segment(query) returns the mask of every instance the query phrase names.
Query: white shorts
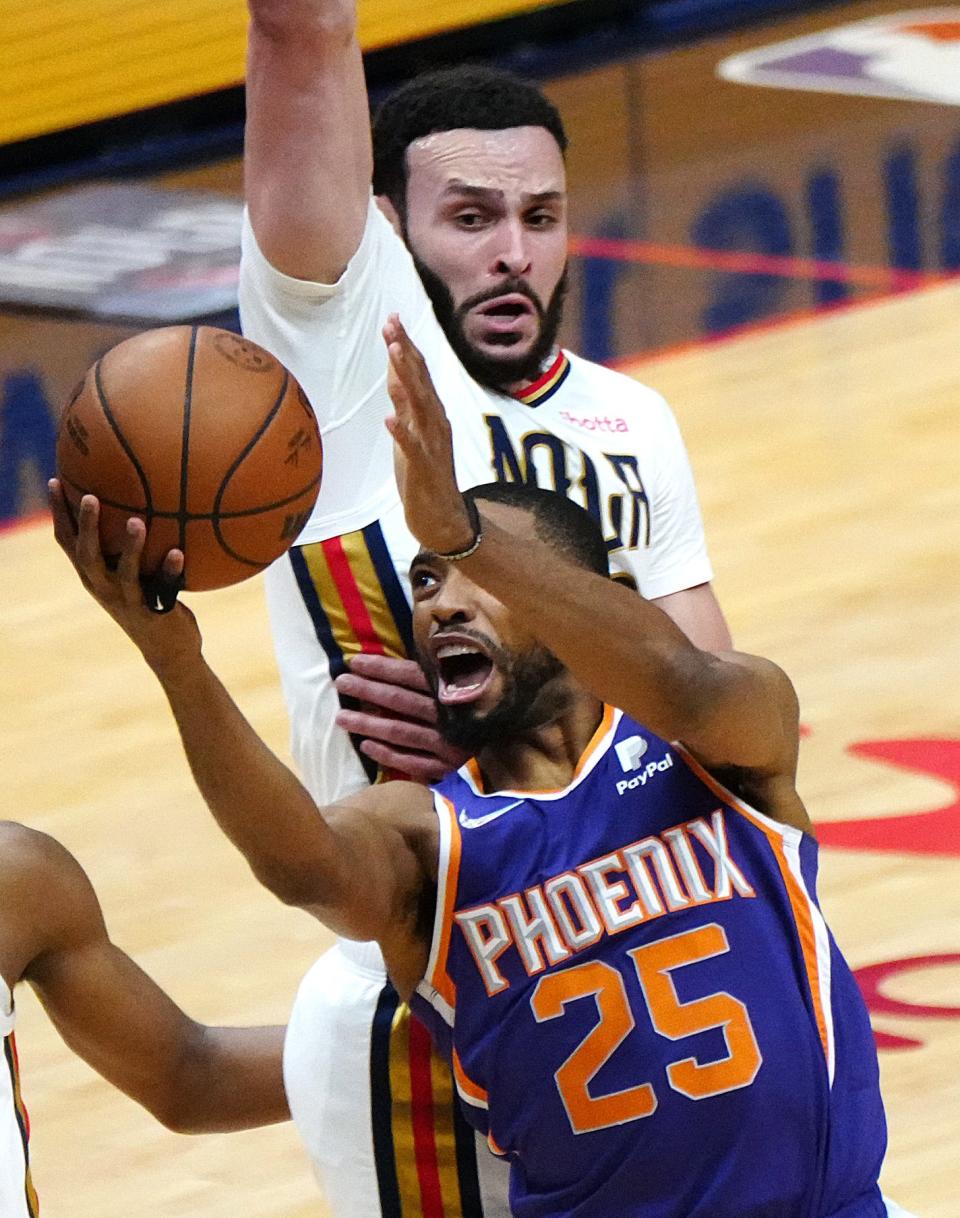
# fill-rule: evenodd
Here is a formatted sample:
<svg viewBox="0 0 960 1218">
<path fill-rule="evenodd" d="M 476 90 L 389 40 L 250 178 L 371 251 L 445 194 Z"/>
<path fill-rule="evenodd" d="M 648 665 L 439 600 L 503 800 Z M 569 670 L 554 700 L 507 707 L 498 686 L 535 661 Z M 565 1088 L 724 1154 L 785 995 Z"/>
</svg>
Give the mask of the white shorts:
<svg viewBox="0 0 960 1218">
<path fill-rule="evenodd" d="M 886 1206 L 888 1218 L 915 1218 L 915 1216 L 904 1209 L 885 1195 L 883 1198 Z"/>
<path fill-rule="evenodd" d="M 461 1115 L 449 1068 L 437 1055 L 429 1053 L 428 1036 L 388 983 L 378 946 L 341 941 L 320 958 L 303 979 L 293 1005 L 284 1050 L 284 1078 L 292 1115 L 334 1218 L 415 1218 L 440 1212 L 455 1218 L 508 1218 L 508 1164 L 494 1156 Z M 421 1097 L 416 1124 L 411 1118 L 413 1096 Z"/>
</svg>

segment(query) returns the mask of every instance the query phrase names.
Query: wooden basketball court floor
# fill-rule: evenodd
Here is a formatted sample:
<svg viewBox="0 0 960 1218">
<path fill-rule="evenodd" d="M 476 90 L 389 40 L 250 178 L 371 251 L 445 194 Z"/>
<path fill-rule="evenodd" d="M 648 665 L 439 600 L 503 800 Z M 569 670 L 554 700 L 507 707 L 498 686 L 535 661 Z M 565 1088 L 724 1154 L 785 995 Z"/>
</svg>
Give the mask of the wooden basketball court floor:
<svg viewBox="0 0 960 1218">
<path fill-rule="evenodd" d="M 621 364 L 666 395 L 680 420 L 695 468 L 719 594 L 739 646 L 780 661 L 798 685 L 806 729 L 799 780 L 822 839 L 820 894 L 828 919 L 870 999 L 891 1133 L 883 1187 L 920 1218 L 955 1218 L 960 1139 L 960 909 L 960 353 L 956 338 L 960 285 L 955 281 Z M 84 593 L 41 519 L 0 533 L 0 732 L 5 796 L 0 814 L 51 832 L 73 850 L 94 880 L 113 936 L 196 1018 L 209 1022 L 285 1021 L 298 980 L 331 938 L 307 916 L 284 908 L 261 890 L 210 819 L 195 792 L 164 701 L 130 645 Z M 846 146 L 851 262 L 882 263 L 879 166 L 888 154 L 886 131 L 917 138 L 916 163 L 930 168 L 954 136 L 949 108 L 926 108 L 922 125 L 910 103 L 832 99 L 736 89 L 716 83 L 714 63 L 741 42 L 681 50 L 563 87 L 557 101 L 575 130 L 570 182 L 581 190 L 579 227 L 608 237 L 646 231 L 632 185 L 637 174 L 652 182 L 653 236 L 670 244 L 689 237 L 699 203 L 716 218 L 715 201 L 695 192 L 713 171 L 694 156 L 695 142 L 716 154 L 718 193 L 733 179 L 775 173 L 784 197 L 801 198 L 807 188 L 794 167 Z M 188 1138 L 168 1133 L 74 1058 L 60 1042 L 28 989 L 17 992 L 19 1046 L 36 1184 L 46 1218 L 324 1218 L 328 1214 L 291 1125 L 249 1133 Z M 287 732 L 258 580 L 189 599 L 205 631 L 208 655 L 260 732 L 284 756 Z M 658 309 L 619 308 L 616 352 L 651 348 L 694 332 L 703 294 L 684 296 L 670 270 L 629 283 Z M 239 192 L 238 166 L 167 176 L 166 183 Z M 642 141 L 632 136 L 626 119 L 639 92 L 648 121 Z M 856 0 L 849 11 L 864 17 L 895 8 L 894 0 Z M 784 308 L 810 302 L 795 280 L 782 299 Z M 575 329 L 586 315 L 576 291 L 569 305 Z M 830 132 L 825 149 L 810 150 L 808 132 Z M 798 16 L 784 33 L 806 33 L 808 23 Z M 793 159 L 779 155 L 788 143 L 807 151 Z"/>
<path fill-rule="evenodd" d="M 823 848 L 821 870 L 822 905 L 849 960 L 857 968 L 903 960 L 916 962 L 887 978 L 884 991 L 894 1013 L 874 1015 L 877 1032 L 916 1043 L 880 1053 L 891 1140 L 883 1182 L 888 1193 L 925 1218 L 955 1216 L 960 1110 L 960 668 L 958 437 L 960 433 L 960 359 L 956 339 L 960 284 L 948 284 L 644 361 L 635 372 L 667 395 L 681 418 L 699 483 L 719 592 L 740 647 L 776 658 L 797 682 L 808 734 L 803 746 L 800 788 L 826 837 L 833 822 L 881 819 L 898 830 L 893 848 Z M 112 934 L 194 1017 L 213 1022 L 284 1021 L 299 978 L 330 937 L 303 914 L 283 908 L 260 889 L 214 826 L 194 791 L 165 704 L 139 656 L 86 595 L 40 519 L 0 536 L 4 594 L 0 610 L 0 730 L 4 743 L 4 814 L 56 835 L 77 854 L 99 891 Z M 243 1134 L 186 1138 L 165 1131 L 69 1054 L 27 990 L 16 994 L 24 1093 L 32 1117 L 34 1177 L 47 1216 L 294 1218 L 327 1214 L 290 1125 Z M 205 630 L 208 656 L 261 732 L 285 755 L 286 724 L 275 677 L 259 580 L 190 598 Z M 912 769 L 852 752 L 854 745 L 919 741 Z M 850 831 L 869 846 L 878 833 L 869 824 Z"/>
</svg>

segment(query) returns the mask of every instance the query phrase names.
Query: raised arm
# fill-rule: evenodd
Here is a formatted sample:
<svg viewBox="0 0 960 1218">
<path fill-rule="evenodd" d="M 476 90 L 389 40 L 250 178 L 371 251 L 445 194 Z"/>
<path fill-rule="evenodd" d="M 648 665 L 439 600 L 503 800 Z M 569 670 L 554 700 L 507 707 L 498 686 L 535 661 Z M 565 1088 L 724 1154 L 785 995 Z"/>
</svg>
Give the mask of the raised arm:
<svg viewBox="0 0 960 1218">
<path fill-rule="evenodd" d="M 279 270 L 295 278 L 327 283 L 335 282 L 359 245 L 365 223 L 372 172 L 372 158 L 368 103 L 353 0 L 249 0 L 251 19 L 248 44 L 244 170 L 245 192 L 254 232 L 265 257 Z"/>
<path fill-rule="evenodd" d="M 96 895 L 79 863 L 53 839 L 12 822 L 0 822 L 0 900 L 4 909 L 3 950 L 5 976 L 11 985 L 22 978 L 32 986 L 66 1044 L 102 1075 L 173 1130 L 188 1133 L 234 1130 L 278 1122 L 289 1118 L 282 1078 L 283 1027 L 207 1027 L 189 1018 L 124 952 L 110 942 Z"/>
<path fill-rule="evenodd" d="M 495 596 L 597 696 L 624 710 L 667 739 L 681 740 L 710 770 L 749 773 L 748 788 L 773 814 L 808 827 L 807 817 L 793 791 L 797 746 L 797 701 L 789 680 L 774 663 L 738 653 L 712 654 L 695 646 L 663 611 L 630 590 L 560 558 L 556 549 L 535 538 L 519 537 L 503 527 L 502 509 L 496 520 L 482 518 L 482 542 L 460 564 L 465 574 Z M 391 363 L 389 385 L 397 416 L 388 422 L 397 450 L 397 476 L 410 529 L 427 549 L 440 553 L 458 553 L 471 547 L 476 531 L 454 478 L 449 426 L 422 359 L 395 317 L 385 329 Z"/>
<path fill-rule="evenodd" d="M 93 596 L 124 630 L 158 678 L 172 709 L 195 781 L 218 825 L 244 856 L 258 879 L 284 903 L 305 908 L 343 937 L 380 942 L 397 985 L 423 975 L 421 901 L 429 898 L 436 871 L 438 827 L 430 793 L 418 784 L 397 782 L 364 790 L 339 803 L 319 810 L 304 786 L 261 740 L 202 656 L 202 639 L 193 613 L 179 601 L 168 615 L 155 614 L 146 607 L 138 573 L 146 526 L 138 518 L 131 519 L 116 570 L 107 569 L 98 538 L 99 503 L 93 495 L 82 497 L 76 531 L 66 510 L 58 482 L 50 484 L 56 537 Z M 184 565 L 182 551 L 172 550 L 165 561 L 163 574 L 174 580 Z"/>
</svg>

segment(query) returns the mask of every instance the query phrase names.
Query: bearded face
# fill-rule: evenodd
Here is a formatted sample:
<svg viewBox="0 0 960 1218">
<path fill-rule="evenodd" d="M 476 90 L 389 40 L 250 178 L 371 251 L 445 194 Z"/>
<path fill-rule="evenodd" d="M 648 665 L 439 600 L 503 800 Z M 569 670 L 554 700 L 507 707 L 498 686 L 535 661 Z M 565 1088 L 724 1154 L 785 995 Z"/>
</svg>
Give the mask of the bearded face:
<svg viewBox="0 0 960 1218">
<path fill-rule="evenodd" d="M 568 272 L 566 266 L 546 306 L 524 279 L 508 278 L 496 287 L 479 292 L 457 305 L 444 281 L 414 254 L 414 262 L 434 309 L 437 319 L 458 359 L 472 378 L 485 387 L 501 393 L 510 387 L 536 380 L 556 346 L 568 284 Z M 525 344 L 516 323 L 525 313 L 535 320 L 536 332 L 532 344 Z M 485 341 L 481 344 L 470 332 L 485 327 Z"/>
</svg>

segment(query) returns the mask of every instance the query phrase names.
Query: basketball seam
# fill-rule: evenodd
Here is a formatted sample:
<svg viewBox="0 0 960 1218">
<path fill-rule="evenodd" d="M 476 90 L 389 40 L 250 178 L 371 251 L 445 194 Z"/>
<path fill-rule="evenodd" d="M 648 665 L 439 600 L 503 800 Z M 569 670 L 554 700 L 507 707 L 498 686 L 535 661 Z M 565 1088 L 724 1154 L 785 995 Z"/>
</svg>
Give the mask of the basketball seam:
<svg viewBox="0 0 960 1218">
<path fill-rule="evenodd" d="M 140 481 L 144 497 L 144 507 L 143 512 L 148 528 L 153 516 L 152 495 L 150 485 L 143 468 L 119 426 L 111 410 L 103 384 L 101 370 L 102 358 L 94 366 L 94 383 L 102 411 L 117 440 L 133 466 Z M 141 509 L 133 509 L 138 515 Z M 76 484 L 71 483 L 77 490 Z"/>
<path fill-rule="evenodd" d="M 222 549 L 236 561 L 256 565 L 253 560 L 248 559 L 233 549 L 227 542 L 220 527 L 221 514 L 220 507 L 227 488 L 234 474 L 257 444 L 277 415 L 285 397 L 290 379 L 288 371 L 284 368 L 283 379 L 274 404 L 244 448 L 238 455 L 231 467 L 226 472 L 215 497 L 211 522 L 214 533 Z M 292 500 L 288 499 L 280 502 L 289 502 Z"/>
<path fill-rule="evenodd" d="M 183 403 L 182 438 L 180 480 L 180 499 L 177 517 L 179 528 L 179 549 L 186 553 L 187 508 L 189 481 L 189 448 L 192 402 L 193 379 L 195 366 L 195 359 L 199 327 L 195 324 L 191 328 L 191 334 L 186 367 L 186 380 Z"/>
<path fill-rule="evenodd" d="M 320 479 L 317 477 L 282 499 L 263 503 L 247 508 L 216 512 L 183 512 L 184 519 L 189 523 L 200 521 L 212 521 L 217 517 L 226 520 L 230 520 L 257 515 L 282 507 L 297 500 L 316 486 Z M 121 501 L 114 500 L 102 495 L 98 495 L 99 502 L 105 506 L 138 515 L 142 510 Z M 181 515 L 179 509 L 151 509 L 151 519 L 161 520 L 170 519 L 179 519 Z M 66 475 L 60 474 L 61 480 L 76 490 L 82 490 L 81 486 Z"/>
</svg>

